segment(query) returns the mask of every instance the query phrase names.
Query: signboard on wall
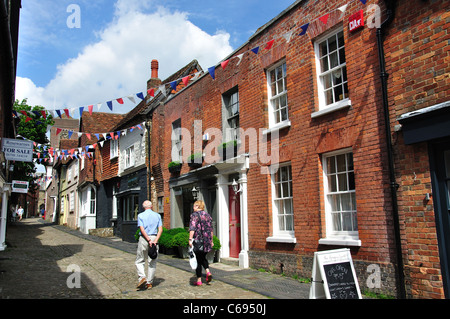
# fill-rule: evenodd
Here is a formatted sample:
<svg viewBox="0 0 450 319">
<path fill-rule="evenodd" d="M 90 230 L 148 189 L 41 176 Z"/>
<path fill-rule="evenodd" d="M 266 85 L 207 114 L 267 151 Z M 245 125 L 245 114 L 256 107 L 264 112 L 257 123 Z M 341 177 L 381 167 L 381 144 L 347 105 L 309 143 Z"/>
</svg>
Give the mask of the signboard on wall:
<svg viewBox="0 0 450 319">
<path fill-rule="evenodd" d="M 9 161 L 32 162 L 33 158 L 33 142 L 31 141 L 2 138 L 2 150 L 5 155 L 5 159 Z"/>
<path fill-rule="evenodd" d="M 362 299 L 359 286 L 352 261 L 351 255 L 349 249 L 337 249 L 327 251 L 315 252 L 314 255 L 312 277 L 312 282 L 310 290 L 310 299 Z"/>
<path fill-rule="evenodd" d="M 27 181 L 23 181 L 13 180 L 12 183 L 12 192 L 15 193 L 28 193 L 29 182 Z"/>
<path fill-rule="evenodd" d="M 352 32 L 353 32 L 360 29 L 364 27 L 364 21 L 363 14 L 363 10 L 361 10 L 357 12 L 349 17 L 349 31 Z"/>
</svg>

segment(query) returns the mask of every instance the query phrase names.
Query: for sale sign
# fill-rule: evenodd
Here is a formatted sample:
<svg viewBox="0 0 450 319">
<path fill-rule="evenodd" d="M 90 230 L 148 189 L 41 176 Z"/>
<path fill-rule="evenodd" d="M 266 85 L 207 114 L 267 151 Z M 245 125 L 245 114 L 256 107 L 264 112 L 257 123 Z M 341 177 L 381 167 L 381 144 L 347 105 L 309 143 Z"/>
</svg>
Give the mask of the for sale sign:
<svg viewBox="0 0 450 319">
<path fill-rule="evenodd" d="M 29 182 L 25 181 L 12 180 L 12 192 L 15 193 L 28 193 Z"/>
<path fill-rule="evenodd" d="M 2 150 L 5 155 L 5 159 L 11 161 L 32 162 L 33 158 L 33 142 L 31 141 L 11 139 L 6 138 L 2 138 Z"/>
</svg>

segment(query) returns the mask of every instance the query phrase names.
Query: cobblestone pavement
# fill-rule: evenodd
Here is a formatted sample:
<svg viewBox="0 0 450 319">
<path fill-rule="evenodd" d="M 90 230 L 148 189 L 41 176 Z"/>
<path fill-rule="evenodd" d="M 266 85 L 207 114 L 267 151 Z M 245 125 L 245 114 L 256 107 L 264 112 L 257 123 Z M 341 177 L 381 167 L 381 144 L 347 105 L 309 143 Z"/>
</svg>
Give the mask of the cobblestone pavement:
<svg viewBox="0 0 450 319">
<path fill-rule="evenodd" d="M 59 226 L 44 223 L 38 219 L 27 219 L 20 222 L 8 225 L 6 241 L 8 246 L 4 252 L 0 252 L 0 298 L 5 299 L 27 298 L 40 299 L 60 298 L 81 299 L 233 299 L 302 298 L 308 298 L 309 285 L 300 283 L 292 279 L 248 269 L 243 269 L 219 263 L 212 264 L 213 281 L 208 285 L 197 287 L 193 286 L 195 279 L 194 271 L 190 269 L 188 261 L 161 254 L 159 256 L 153 289 L 141 291 L 136 291 L 137 276 L 134 264 L 136 248 L 136 243 L 127 243 L 115 238 L 102 238 L 82 234 L 78 231 Z M 81 280 L 80 288 L 67 287 L 77 283 L 77 274 Z"/>
</svg>

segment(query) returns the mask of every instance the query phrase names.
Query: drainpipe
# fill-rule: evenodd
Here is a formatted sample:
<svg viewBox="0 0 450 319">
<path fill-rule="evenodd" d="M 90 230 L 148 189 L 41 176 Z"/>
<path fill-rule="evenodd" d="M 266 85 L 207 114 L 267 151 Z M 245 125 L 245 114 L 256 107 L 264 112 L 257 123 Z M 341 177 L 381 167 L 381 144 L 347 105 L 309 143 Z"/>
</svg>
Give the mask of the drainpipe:
<svg viewBox="0 0 450 319">
<path fill-rule="evenodd" d="M 381 82 L 382 94 L 382 100 L 384 112 L 385 131 L 386 137 L 387 151 L 389 168 L 390 186 L 392 201 L 394 231 L 397 259 L 398 292 L 398 296 L 401 300 L 406 298 L 405 283 L 404 269 L 402 251 L 399 216 L 397 198 L 397 190 L 399 186 L 396 182 L 394 166 L 393 151 L 391 137 L 390 121 L 388 97 L 387 84 L 387 80 L 389 75 L 386 71 L 384 49 L 384 32 L 390 24 L 394 18 L 396 1 L 394 0 L 385 0 L 387 11 L 387 18 L 376 31 L 378 50 Z"/>
</svg>

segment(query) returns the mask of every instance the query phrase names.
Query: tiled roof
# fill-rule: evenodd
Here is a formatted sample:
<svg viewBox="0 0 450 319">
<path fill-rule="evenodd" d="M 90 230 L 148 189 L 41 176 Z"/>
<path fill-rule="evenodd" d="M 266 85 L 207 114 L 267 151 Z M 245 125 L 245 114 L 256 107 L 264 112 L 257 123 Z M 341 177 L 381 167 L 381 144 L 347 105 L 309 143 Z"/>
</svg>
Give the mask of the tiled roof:
<svg viewBox="0 0 450 319">
<path fill-rule="evenodd" d="M 117 123 L 123 119 L 125 115 L 121 114 L 102 112 L 93 112 L 92 115 L 87 112 L 83 112 L 82 115 L 80 126 L 83 132 L 90 133 L 106 133 L 111 131 Z"/>
</svg>

